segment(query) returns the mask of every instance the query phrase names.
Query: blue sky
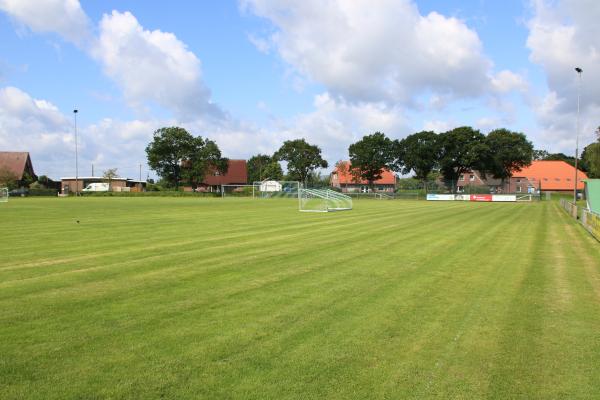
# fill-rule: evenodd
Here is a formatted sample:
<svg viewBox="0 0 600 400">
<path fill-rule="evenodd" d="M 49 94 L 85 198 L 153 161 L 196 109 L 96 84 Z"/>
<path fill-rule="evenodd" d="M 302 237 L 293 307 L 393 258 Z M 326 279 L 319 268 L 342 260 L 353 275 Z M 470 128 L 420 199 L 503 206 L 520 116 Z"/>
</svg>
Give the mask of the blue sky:
<svg viewBox="0 0 600 400">
<path fill-rule="evenodd" d="M 600 5 L 590 0 L 481 1 L 335 0 L 301 2 L 276 0 L 142 2 L 138 1 L 0 0 L 0 150 L 31 151 L 37 173 L 56 177 L 74 175 L 73 107 L 77 107 L 82 173 L 116 167 L 122 175 L 137 176 L 138 165 L 143 163 L 146 176 L 144 149 L 156 128 L 181 124 L 193 133 L 214 139 L 229 158 L 246 158 L 256 153 L 271 153 L 285 140 L 302 137 L 320 146 L 330 163 L 347 157 L 348 145 L 371 132 L 382 131 L 395 139 L 424 129 L 442 131 L 466 124 L 486 132 L 501 127 L 526 133 L 538 148 L 574 153 L 577 76 L 572 67 L 583 66 L 581 140 L 583 146 L 595 140 L 594 130 L 600 123 L 600 80 L 593 74 L 600 69 L 600 29 L 596 26 L 600 16 Z"/>
</svg>

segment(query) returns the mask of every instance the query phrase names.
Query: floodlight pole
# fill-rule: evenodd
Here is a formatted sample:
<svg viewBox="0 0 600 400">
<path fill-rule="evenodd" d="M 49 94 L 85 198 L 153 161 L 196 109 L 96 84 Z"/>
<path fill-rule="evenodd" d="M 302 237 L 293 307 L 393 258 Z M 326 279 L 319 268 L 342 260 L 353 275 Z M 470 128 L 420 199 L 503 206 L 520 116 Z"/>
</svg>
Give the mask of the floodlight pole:
<svg viewBox="0 0 600 400">
<path fill-rule="evenodd" d="M 75 144 L 76 166 L 76 172 L 75 176 L 76 186 L 75 191 L 77 197 L 79 195 L 78 174 L 78 146 L 77 125 L 77 115 L 78 111 L 79 110 L 75 109 L 73 110 L 74 120 Z"/>
<path fill-rule="evenodd" d="M 577 72 L 578 76 L 577 104 L 576 130 L 576 141 L 575 164 L 575 177 L 573 197 L 573 201 L 574 205 L 577 201 L 578 171 L 578 155 L 579 141 L 580 119 L 580 99 L 581 83 L 581 79 L 582 69 L 579 67 L 575 67 L 575 71 Z"/>
</svg>

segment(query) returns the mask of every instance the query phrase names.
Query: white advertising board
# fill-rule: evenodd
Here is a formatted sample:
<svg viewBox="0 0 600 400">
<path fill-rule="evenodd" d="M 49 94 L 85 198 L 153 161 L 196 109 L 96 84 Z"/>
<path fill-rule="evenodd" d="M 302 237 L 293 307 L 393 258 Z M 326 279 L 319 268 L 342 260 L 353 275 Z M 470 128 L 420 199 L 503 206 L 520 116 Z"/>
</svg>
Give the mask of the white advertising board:
<svg viewBox="0 0 600 400">
<path fill-rule="evenodd" d="M 453 194 L 427 194 L 427 200 L 430 201 L 452 201 L 456 198 Z"/>
<path fill-rule="evenodd" d="M 492 197 L 492 201 L 495 202 L 516 202 L 516 195 L 493 195 Z"/>
<path fill-rule="evenodd" d="M 459 201 L 469 201 L 471 200 L 471 196 L 468 194 L 456 194 L 454 200 Z"/>
</svg>

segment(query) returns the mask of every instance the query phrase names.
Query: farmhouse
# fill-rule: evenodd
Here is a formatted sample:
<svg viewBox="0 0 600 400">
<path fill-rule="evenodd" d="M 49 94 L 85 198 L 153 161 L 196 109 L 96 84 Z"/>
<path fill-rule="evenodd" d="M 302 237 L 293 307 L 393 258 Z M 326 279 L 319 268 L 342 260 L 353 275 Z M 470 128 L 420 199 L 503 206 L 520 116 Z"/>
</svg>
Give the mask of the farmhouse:
<svg viewBox="0 0 600 400">
<path fill-rule="evenodd" d="M 571 165 L 564 161 L 533 161 L 531 165 L 513 173 L 510 181 L 519 193 L 520 180 L 526 180 L 538 182 L 540 189 L 544 191 L 561 192 L 571 192 L 574 190 L 575 168 Z M 577 181 L 577 190 L 584 190 L 584 180 L 589 179 L 584 171 L 578 170 Z"/>
<path fill-rule="evenodd" d="M 66 194 L 71 193 L 80 192 L 91 183 L 97 183 L 108 182 L 104 177 L 78 177 L 77 179 L 74 177 L 63 177 L 61 180 L 61 193 Z M 142 181 L 125 178 L 117 177 L 110 180 L 111 191 L 125 191 L 140 192 L 145 190 L 146 185 L 146 181 Z"/>
<path fill-rule="evenodd" d="M 27 152 L 0 152 L 0 177 L 11 178 L 16 180 L 18 186 L 26 186 L 33 181 L 37 181 L 37 177 L 34 171 L 29 153 Z"/>
<path fill-rule="evenodd" d="M 536 160 L 529 166 L 514 172 L 512 176 L 503 182 L 498 179 L 494 179 L 488 176 L 484 179 L 478 171 L 471 171 L 459 176 L 457 187 L 457 192 L 468 192 L 470 186 L 487 186 L 492 193 L 536 193 L 540 191 L 559 192 L 572 192 L 574 188 L 574 182 L 575 168 L 564 161 L 554 161 Z M 584 190 L 584 180 L 588 178 L 584 171 L 578 170 L 578 181 L 577 190 Z"/>
<path fill-rule="evenodd" d="M 367 181 L 358 179 L 351 174 L 352 168 L 349 161 L 345 161 L 340 163 L 339 163 L 331 174 L 330 183 L 331 186 L 342 190 L 342 192 L 368 192 L 370 189 Z M 382 178 L 374 182 L 374 190 L 377 192 L 394 192 L 396 185 L 396 177 L 394 173 L 388 170 L 384 170 L 382 174 Z"/>
<path fill-rule="evenodd" d="M 246 160 L 228 160 L 228 169 L 226 173 L 222 174 L 218 171 L 214 170 L 207 175 L 201 185 L 197 186 L 199 191 L 216 192 L 220 191 L 220 185 L 243 185 L 247 184 L 247 167 Z M 185 187 L 184 190 L 191 191 L 192 187 Z"/>
</svg>

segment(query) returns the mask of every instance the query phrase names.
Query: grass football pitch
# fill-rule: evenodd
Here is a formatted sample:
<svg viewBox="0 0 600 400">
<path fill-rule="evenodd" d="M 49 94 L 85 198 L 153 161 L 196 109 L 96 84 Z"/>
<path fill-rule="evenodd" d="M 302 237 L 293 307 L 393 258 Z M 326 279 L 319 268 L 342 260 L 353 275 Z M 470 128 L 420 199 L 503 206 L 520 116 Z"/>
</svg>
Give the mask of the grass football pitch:
<svg viewBox="0 0 600 400">
<path fill-rule="evenodd" d="M 36 199 L 12 199 L 0 208 L 0 399 L 92 399 L 115 398 L 152 399 L 353 399 L 598 398 L 600 394 L 600 245 L 552 201 L 527 204 L 478 204 L 458 202 L 390 201 L 358 200 L 353 211 L 324 214 L 299 213 L 295 201 L 277 200 L 171 198 L 98 198 Z"/>
</svg>

